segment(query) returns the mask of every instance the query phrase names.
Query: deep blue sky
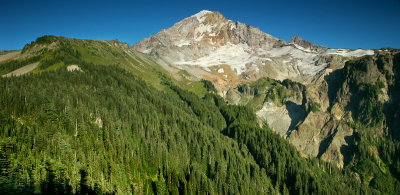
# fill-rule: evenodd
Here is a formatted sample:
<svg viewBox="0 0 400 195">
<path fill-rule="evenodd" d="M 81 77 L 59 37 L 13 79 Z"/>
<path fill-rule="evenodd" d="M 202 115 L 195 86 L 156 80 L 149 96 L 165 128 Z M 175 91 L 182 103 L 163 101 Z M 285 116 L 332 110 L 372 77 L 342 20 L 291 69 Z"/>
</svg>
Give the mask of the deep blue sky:
<svg viewBox="0 0 400 195">
<path fill-rule="evenodd" d="M 293 35 L 298 35 L 312 42 L 334 48 L 376 48 L 389 47 L 400 48 L 400 0 L 247 0 L 240 1 L 236 0 L 222 1 L 195 0 L 177 1 L 173 0 L 131 1 L 116 0 L 112 1 L 87 1 L 67 0 L 63 1 L 57 0 L 52 1 L 30 0 L 0 0 L 0 50 L 22 49 L 25 44 L 35 40 L 39 36 L 50 34 L 75 38 L 110 40 L 115 39 L 126 42 L 131 45 L 159 31 L 164 28 L 168 28 L 175 23 L 204 9 L 212 11 L 220 11 L 227 19 L 253 25 L 274 36 L 288 41 Z"/>
</svg>

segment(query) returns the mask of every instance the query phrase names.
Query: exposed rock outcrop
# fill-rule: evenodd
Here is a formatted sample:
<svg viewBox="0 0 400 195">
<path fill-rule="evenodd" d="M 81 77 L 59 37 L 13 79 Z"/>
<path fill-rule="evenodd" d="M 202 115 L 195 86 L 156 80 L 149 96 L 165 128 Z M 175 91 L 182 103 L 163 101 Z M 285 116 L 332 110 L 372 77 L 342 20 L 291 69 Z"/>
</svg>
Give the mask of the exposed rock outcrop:
<svg viewBox="0 0 400 195">
<path fill-rule="evenodd" d="M 302 48 L 300 49 L 308 50 L 314 52 L 323 52 L 327 50 L 328 50 L 328 48 L 324 46 L 320 46 L 316 44 L 310 42 L 302 39 L 301 37 L 297 36 L 293 36 L 291 40 L 290 39 L 289 44 L 294 44 L 295 46 L 299 46 Z"/>
</svg>

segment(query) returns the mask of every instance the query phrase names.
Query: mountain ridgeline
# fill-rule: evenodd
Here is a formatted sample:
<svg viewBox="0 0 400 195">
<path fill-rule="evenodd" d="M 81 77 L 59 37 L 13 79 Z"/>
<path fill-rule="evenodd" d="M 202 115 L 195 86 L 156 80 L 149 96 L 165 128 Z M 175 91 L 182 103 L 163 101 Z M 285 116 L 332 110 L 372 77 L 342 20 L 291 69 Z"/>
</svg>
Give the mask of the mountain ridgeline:
<svg viewBox="0 0 400 195">
<path fill-rule="evenodd" d="M 118 41 L 84 40 L 53 36 L 39 37 L 21 50 L 0 52 L 0 161 L 0 194 L 397 194 L 400 190 L 400 78 L 400 53 L 397 49 L 363 50 L 331 49 L 308 42 L 296 36 L 288 43 L 265 33 L 254 27 L 228 20 L 217 12 L 203 11 L 132 46 Z"/>
</svg>

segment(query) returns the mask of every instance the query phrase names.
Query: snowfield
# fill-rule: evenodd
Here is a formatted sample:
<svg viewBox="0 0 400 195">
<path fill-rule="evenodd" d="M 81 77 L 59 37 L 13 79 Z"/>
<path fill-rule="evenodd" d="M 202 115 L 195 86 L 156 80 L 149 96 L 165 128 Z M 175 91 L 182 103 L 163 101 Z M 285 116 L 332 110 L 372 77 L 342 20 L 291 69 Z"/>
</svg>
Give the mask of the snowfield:
<svg viewBox="0 0 400 195">
<path fill-rule="evenodd" d="M 343 49 L 329 49 L 322 55 L 340 55 L 346 57 L 360 57 L 366 55 L 373 55 L 374 53 L 374 51 L 372 50 L 367 50 L 359 49 L 355 50 Z"/>
<path fill-rule="evenodd" d="M 185 61 L 181 59 L 181 61 L 176 62 L 173 64 L 180 65 L 197 65 L 205 68 L 211 66 L 223 64 L 227 64 L 230 65 L 232 70 L 236 70 L 239 76 L 245 69 L 245 65 L 254 62 L 260 58 L 251 54 L 251 50 L 247 44 L 239 44 L 235 45 L 228 43 L 228 44 L 216 49 L 215 51 L 211 52 L 211 54 L 207 56 L 202 57 L 196 60 Z"/>
<path fill-rule="evenodd" d="M 317 66 L 315 65 L 317 60 L 322 56 L 333 55 L 340 55 L 346 57 L 359 57 L 365 55 L 374 55 L 374 50 L 365 50 L 357 49 L 359 50 L 339 49 L 329 49 L 322 53 L 318 53 L 294 44 L 268 50 L 260 48 L 256 50 L 251 49 L 248 45 L 243 43 L 237 44 L 230 43 L 215 49 L 208 55 L 192 60 L 183 60 L 183 58 L 173 64 L 180 65 L 196 65 L 205 68 L 212 66 L 224 64 L 230 65 L 233 70 L 239 75 L 246 70 L 246 64 L 256 64 L 265 65 L 265 61 L 275 61 L 290 66 L 297 67 L 296 69 L 303 75 L 315 75 L 326 67 L 328 64 L 324 64 Z M 258 68 L 254 69 L 258 71 Z"/>
</svg>

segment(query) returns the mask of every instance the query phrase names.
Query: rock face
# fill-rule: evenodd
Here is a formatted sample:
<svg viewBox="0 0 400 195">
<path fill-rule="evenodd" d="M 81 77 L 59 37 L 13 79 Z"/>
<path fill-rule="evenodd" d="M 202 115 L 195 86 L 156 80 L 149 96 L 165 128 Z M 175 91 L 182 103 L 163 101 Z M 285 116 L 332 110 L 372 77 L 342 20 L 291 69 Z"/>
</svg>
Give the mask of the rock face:
<svg viewBox="0 0 400 195">
<path fill-rule="evenodd" d="M 292 44 L 298 47 L 301 47 L 301 49 L 306 50 L 308 50 L 312 52 L 324 52 L 329 49 L 328 48 L 324 46 L 320 46 L 302 39 L 301 37 L 297 36 L 293 36 L 289 43 L 290 44 Z"/>
<path fill-rule="evenodd" d="M 348 148 L 350 148 L 353 143 L 352 141 L 353 137 L 353 129 L 346 124 L 331 118 L 327 113 L 319 112 L 314 113 L 312 112 L 307 115 L 305 120 L 290 134 L 289 141 L 305 154 L 311 156 L 317 157 L 330 162 L 336 163 L 338 167 L 343 168 L 348 159 L 353 154 L 348 154 Z"/>
</svg>

